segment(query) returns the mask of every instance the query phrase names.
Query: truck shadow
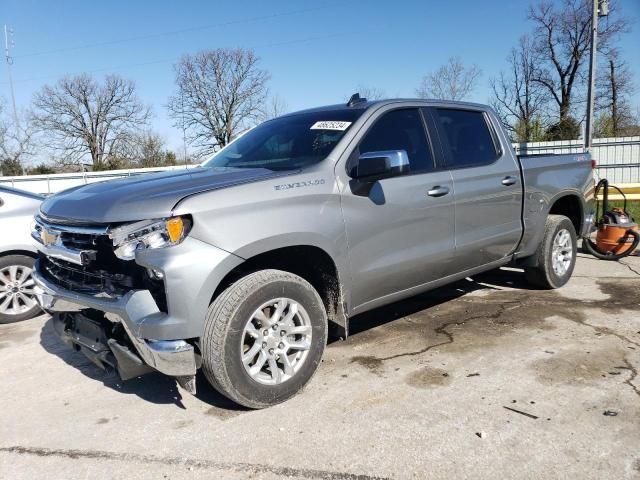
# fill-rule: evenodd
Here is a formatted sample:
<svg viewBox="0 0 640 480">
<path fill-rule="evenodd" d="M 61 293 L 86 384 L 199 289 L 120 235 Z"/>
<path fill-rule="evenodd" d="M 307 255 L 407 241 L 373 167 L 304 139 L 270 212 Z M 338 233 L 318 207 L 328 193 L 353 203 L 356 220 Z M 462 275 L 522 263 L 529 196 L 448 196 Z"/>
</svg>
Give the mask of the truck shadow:
<svg viewBox="0 0 640 480">
<path fill-rule="evenodd" d="M 350 336 L 355 337 L 368 330 L 418 312 L 461 297 L 478 290 L 509 288 L 528 288 L 522 272 L 511 270 L 496 270 L 476 276 L 472 279 L 467 279 L 355 316 L 350 325 Z M 123 382 L 114 370 L 103 370 L 90 361 L 81 353 L 64 344 L 58 337 L 54 329 L 50 318 L 42 328 L 40 335 L 40 343 L 47 352 L 56 356 L 92 380 L 101 382 L 107 387 L 124 394 L 134 394 L 146 401 L 157 404 L 173 404 L 182 409 L 186 409 L 183 401 L 183 392 L 178 387 L 175 380 L 159 373 L 152 373 Z M 229 412 L 246 410 L 219 393 L 207 382 L 202 373 L 198 371 L 197 380 L 197 398 L 203 402 L 217 408 Z"/>
<path fill-rule="evenodd" d="M 75 368 L 88 378 L 101 382 L 107 387 L 124 394 L 134 394 L 146 401 L 157 404 L 173 404 L 182 409 L 187 409 L 182 401 L 183 393 L 174 379 L 159 373 L 152 373 L 123 382 L 114 369 L 103 370 L 86 358 L 83 354 L 64 344 L 58 337 L 53 327 L 52 321 L 50 318 L 42 328 L 40 335 L 40 343 L 45 350 L 63 360 L 66 364 Z M 212 388 L 199 371 L 197 378 L 197 391 L 196 398 L 212 406 L 229 410 L 238 410 L 242 409 Z"/>
<path fill-rule="evenodd" d="M 508 288 L 531 290 L 531 286 L 527 283 L 522 270 L 500 268 L 487 272 L 414 296 L 355 316 L 350 320 L 349 329 L 349 335 L 354 336 L 366 331 L 416 313 L 456 299 L 478 290 L 497 290 Z"/>
</svg>

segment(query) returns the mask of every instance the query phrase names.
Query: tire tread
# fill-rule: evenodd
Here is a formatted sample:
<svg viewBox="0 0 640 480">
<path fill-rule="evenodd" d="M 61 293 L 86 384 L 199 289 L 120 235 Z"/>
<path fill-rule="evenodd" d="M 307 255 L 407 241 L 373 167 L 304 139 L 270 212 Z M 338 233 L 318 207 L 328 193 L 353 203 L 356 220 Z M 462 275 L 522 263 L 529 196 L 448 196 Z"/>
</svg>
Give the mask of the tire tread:
<svg viewBox="0 0 640 480">
<path fill-rule="evenodd" d="M 576 242 L 575 230 L 571 221 L 567 216 L 551 214 L 546 219 L 543 237 L 535 254 L 537 266 L 525 268 L 525 277 L 530 284 L 541 289 L 553 289 L 558 288 L 564 284 L 558 284 L 552 276 L 547 262 L 552 246 L 554 234 L 560 225 L 564 222 L 568 223 L 567 227 L 572 235 L 574 254 L 573 260 L 575 266 Z M 573 268 L 571 266 L 570 278 Z"/>
<path fill-rule="evenodd" d="M 202 342 L 202 352 L 209 352 L 209 356 L 203 354 L 203 371 L 207 379 L 215 389 L 237 403 L 252 408 L 263 408 L 270 405 L 242 396 L 234 387 L 225 367 L 225 342 L 227 334 L 232 322 L 234 313 L 242 303 L 249 293 L 261 286 L 276 281 L 286 280 L 299 283 L 303 283 L 314 292 L 320 305 L 324 305 L 314 288 L 302 278 L 289 272 L 271 269 L 254 272 L 242 278 L 225 289 L 212 303 L 207 314 Z"/>
</svg>

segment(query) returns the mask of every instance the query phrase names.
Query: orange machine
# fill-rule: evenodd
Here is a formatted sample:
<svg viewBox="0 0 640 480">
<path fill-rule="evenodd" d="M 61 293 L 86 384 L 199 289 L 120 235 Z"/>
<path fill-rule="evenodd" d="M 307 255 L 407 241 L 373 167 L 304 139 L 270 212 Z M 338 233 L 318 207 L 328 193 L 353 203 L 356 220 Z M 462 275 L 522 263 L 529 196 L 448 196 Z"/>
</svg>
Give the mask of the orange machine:
<svg viewBox="0 0 640 480">
<path fill-rule="evenodd" d="M 584 246 L 587 251 L 598 258 L 605 260 L 617 260 L 631 254 L 640 242 L 640 235 L 637 225 L 627 211 L 627 202 L 624 194 L 618 187 L 610 186 L 607 180 L 603 179 L 597 184 L 595 193 L 597 199 L 599 191 L 603 188 L 602 217 L 598 217 L 599 205 L 596 206 L 596 223 L 597 231 L 595 244 L 589 237 L 584 237 Z M 608 200 L 609 188 L 615 188 L 624 198 L 624 208 L 616 208 L 609 209 Z"/>
</svg>

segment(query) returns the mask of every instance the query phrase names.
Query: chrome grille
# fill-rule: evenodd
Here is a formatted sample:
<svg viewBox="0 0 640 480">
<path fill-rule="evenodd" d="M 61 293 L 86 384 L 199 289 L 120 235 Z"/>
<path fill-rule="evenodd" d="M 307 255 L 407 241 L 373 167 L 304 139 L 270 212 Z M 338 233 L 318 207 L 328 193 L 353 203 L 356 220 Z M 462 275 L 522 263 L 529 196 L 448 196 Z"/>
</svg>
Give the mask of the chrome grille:
<svg viewBox="0 0 640 480">
<path fill-rule="evenodd" d="M 60 236 L 62 244 L 66 247 L 80 250 L 87 249 L 95 249 L 98 243 L 97 243 L 100 236 L 91 234 L 78 233 L 68 232 L 61 232 Z"/>
<path fill-rule="evenodd" d="M 41 260 L 41 268 L 46 274 L 49 279 L 66 289 L 82 293 L 97 294 L 104 293 L 114 296 L 119 296 L 134 288 L 134 281 L 133 277 L 122 273 L 111 273 L 105 270 L 96 270 L 85 267 L 78 266 L 66 261 L 46 257 Z"/>
<path fill-rule="evenodd" d="M 36 216 L 36 229 L 31 235 L 39 242 L 40 257 L 36 270 L 51 282 L 74 292 L 96 295 L 121 296 L 131 290 L 149 290 L 161 311 L 166 311 L 167 305 L 163 280 L 151 278 L 146 269 L 133 260 L 127 261 L 118 258 L 114 253 L 113 243 L 108 234 L 108 226 L 85 226 L 54 223 Z M 40 235 L 43 231 L 50 232 L 55 239 L 53 243 L 44 244 Z"/>
</svg>

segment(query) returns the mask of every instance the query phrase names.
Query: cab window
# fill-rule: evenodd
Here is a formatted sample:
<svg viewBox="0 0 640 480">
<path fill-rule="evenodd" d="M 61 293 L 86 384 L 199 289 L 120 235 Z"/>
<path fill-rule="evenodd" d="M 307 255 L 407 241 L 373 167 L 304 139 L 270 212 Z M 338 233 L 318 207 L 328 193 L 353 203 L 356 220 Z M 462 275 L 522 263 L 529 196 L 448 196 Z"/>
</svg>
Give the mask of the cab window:
<svg viewBox="0 0 640 480">
<path fill-rule="evenodd" d="M 436 120 L 445 152 L 445 163 L 448 168 L 470 167 L 492 163 L 498 156 L 498 150 L 485 116 L 482 111 L 440 108 L 435 108 L 435 114 Z"/>
</svg>

